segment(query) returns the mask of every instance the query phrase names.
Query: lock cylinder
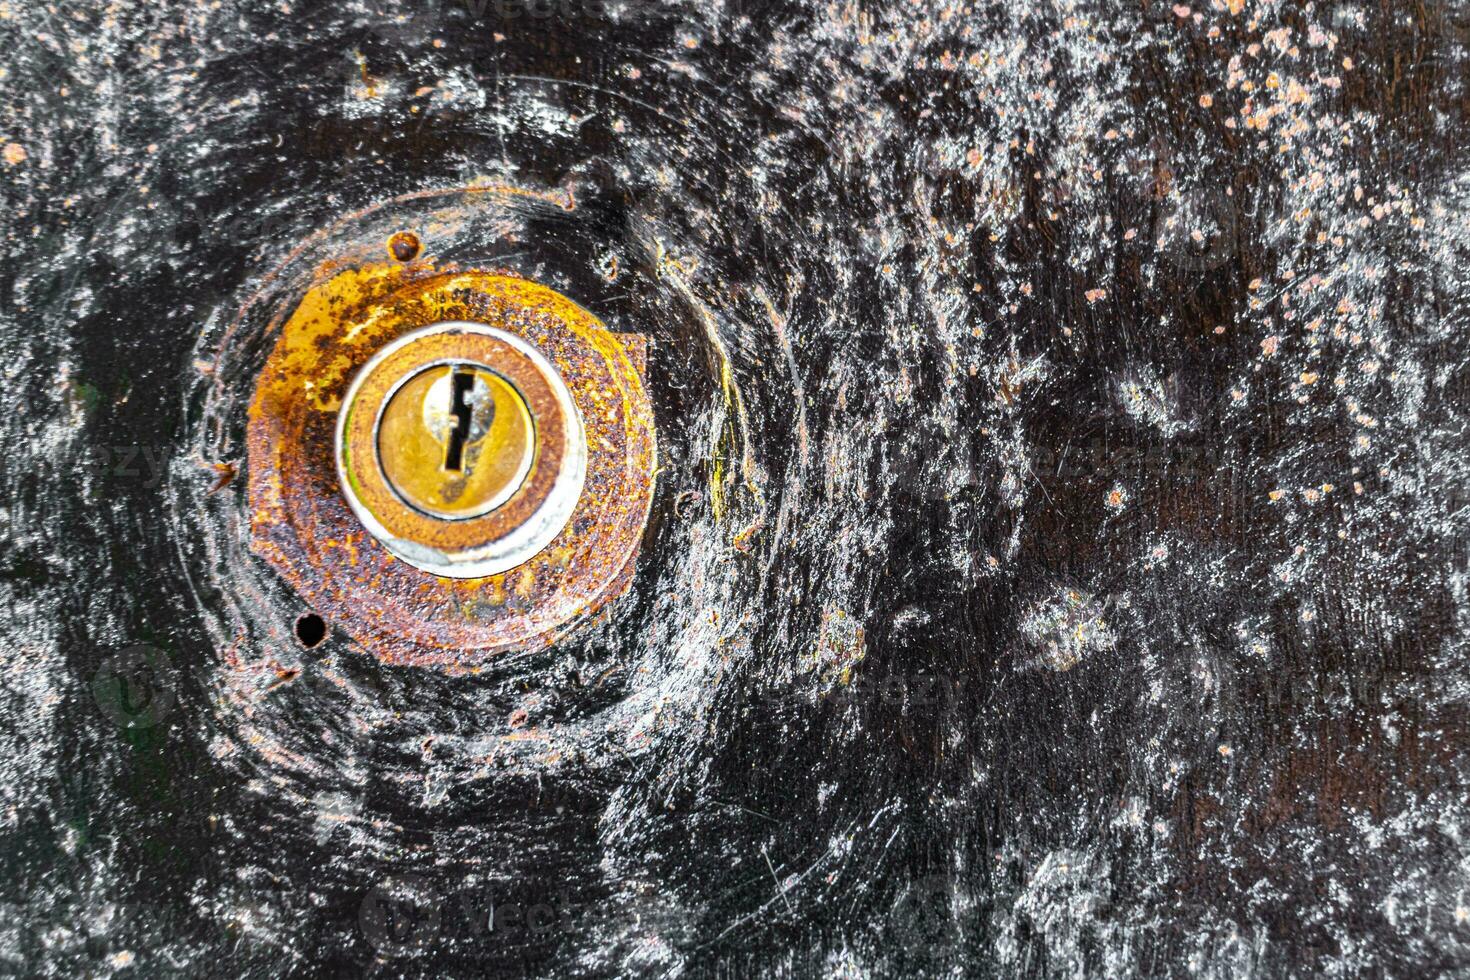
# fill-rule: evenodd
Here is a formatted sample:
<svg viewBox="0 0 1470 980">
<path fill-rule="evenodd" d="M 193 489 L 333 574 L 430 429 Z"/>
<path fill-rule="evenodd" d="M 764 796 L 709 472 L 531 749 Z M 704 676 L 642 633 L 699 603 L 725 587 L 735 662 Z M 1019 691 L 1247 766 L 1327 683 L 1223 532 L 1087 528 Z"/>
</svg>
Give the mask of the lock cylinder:
<svg viewBox="0 0 1470 980">
<path fill-rule="evenodd" d="M 346 393 L 337 421 L 337 470 L 346 501 L 366 529 L 395 556 L 424 571 L 451 578 L 474 578 L 497 574 L 521 564 L 547 546 L 564 529 L 582 492 L 588 458 L 584 424 L 569 391 L 553 365 L 526 340 L 482 322 L 448 321 L 410 331 L 379 351 L 362 367 Z"/>
<path fill-rule="evenodd" d="M 501 506 L 523 483 L 535 458 L 535 426 L 523 397 L 513 385 L 488 366 L 475 364 L 438 364 L 412 375 L 388 398 L 377 425 L 376 451 L 387 482 L 405 504 L 431 517 L 452 520 L 475 518 Z"/>
</svg>

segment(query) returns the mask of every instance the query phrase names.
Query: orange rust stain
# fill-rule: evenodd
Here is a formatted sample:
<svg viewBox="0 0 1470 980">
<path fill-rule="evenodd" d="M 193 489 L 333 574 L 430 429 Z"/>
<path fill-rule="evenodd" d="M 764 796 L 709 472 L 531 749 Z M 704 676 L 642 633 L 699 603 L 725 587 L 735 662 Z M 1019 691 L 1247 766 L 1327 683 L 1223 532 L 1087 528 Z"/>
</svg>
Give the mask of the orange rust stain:
<svg viewBox="0 0 1470 980">
<path fill-rule="evenodd" d="M 436 266 L 431 257 L 411 264 L 368 261 L 353 267 L 322 266 L 313 285 L 284 323 L 261 375 L 248 413 L 248 477 L 253 551 L 268 561 L 321 613 L 385 662 L 439 665 L 453 671 L 473 670 L 496 651 L 544 647 L 564 632 L 569 620 L 595 611 L 628 588 L 652 494 L 656 457 L 652 410 L 644 384 L 646 349 L 643 337 L 613 334 L 578 304 L 537 283 L 501 273 Z M 486 579 L 442 580 L 399 562 L 366 534 L 347 508 L 337 484 L 333 446 L 337 410 L 356 371 L 382 346 L 410 330 L 447 319 L 490 323 L 530 340 L 560 368 L 587 427 L 590 454 L 586 487 L 565 532 L 526 565 Z"/>
</svg>

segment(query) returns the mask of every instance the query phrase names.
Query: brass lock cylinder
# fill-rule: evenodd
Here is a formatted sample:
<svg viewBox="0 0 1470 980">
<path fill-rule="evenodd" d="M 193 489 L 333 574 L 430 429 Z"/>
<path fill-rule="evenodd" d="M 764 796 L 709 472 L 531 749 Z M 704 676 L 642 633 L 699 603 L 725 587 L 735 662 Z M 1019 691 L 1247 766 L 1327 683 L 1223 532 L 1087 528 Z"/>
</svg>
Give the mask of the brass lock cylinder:
<svg viewBox="0 0 1470 980">
<path fill-rule="evenodd" d="M 358 372 L 342 401 L 336 432 L 337 471 L 346 500 L 365 528 L 395 556 L 424 571 L 453 579 L 493 576 L 522 564 L 545 548 L 565 527 L 582 492 L 587 468 L 587 442 L 582 418 L 564 381 L 546 357 L 522 338 L 484 323 L 448 320 L 409 332 L 378 351 Z"/>
</svg>

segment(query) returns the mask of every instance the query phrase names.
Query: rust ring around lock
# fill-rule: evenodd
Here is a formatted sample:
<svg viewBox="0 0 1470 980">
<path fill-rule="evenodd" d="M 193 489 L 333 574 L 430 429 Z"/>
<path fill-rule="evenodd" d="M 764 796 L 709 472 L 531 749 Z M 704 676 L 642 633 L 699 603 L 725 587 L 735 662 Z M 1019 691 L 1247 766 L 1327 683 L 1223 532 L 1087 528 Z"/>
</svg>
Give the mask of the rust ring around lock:
<svg viewBox="0 0 1470 980">
<path fill-rule="evenodd" d="M 400 336 L 375 354 L 359 371 L 344 398 L 337 425 L 337 469 L 345 497 L 364 527 L 397 557 L 425 571 L 451 578 L 474 578 L 497 574 L 519 565 L 548 545 L 568 522 L 582 489 L 587 465 L 587 441 L 580 414 L 561 376 L 539 351 L 522 339 L 484 323 L 449 321 L 423 327 Z M 509 382 L 525 401 L 534 424 L 536 447 L 530 472 L 509 499 L 486 514 L 457 521 L 426 516 L 402 500 L 390 483 L 379 460 L 378 433 L 382 413 L 398 388 L 427 367 L 467 362 L 483 365 Z"/>
<path fill-rule="evenodd" d="M 657 439 L 646 377 L 648 345 L 644 335 L 611 331 L 590 311 L 548 286 L 503 271 L 439 266 L 430 255 L 409 263 L 379 263 L 366 256 L 321 264 L 308 287 L 276 312 L 274 341 L 257 374 L 248 414 L 246 468 L 250 545 L 312 609 L 383 662 L 437 667 L 453 673 L 478 671 L 502 652 L 543 649 L 594 618 L 630 586 L 652 500 L 657 472 Z M 551 543 L 516 567 L 478 578 L 455 578 L 427 572 L 387 549 L 352 509 L 338 472 L 336 432 L 349 389 L 372 357 L 407 335 L 456 320 L 495 328 L 536 349 L 566 385 L 586 438 L 586 474 L 570 517 Z M 455 362 L 482 361 L 498 372 L 498 361 L 454 352 Z M 512 385 L 529 404 L 535 379 Z M 516 493 L 528 493 L 529 475 Z"/>
</svg>

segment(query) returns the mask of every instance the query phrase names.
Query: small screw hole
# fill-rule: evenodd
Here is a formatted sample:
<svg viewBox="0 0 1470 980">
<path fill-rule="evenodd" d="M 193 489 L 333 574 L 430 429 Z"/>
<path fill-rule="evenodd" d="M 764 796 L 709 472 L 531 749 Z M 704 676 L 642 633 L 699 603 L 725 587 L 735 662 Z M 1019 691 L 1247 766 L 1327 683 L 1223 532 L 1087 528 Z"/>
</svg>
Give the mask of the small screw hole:
<svg viewBox="0 0 1470 980">
<path fill-rule="evenodd" d="M 323 618 L 313 612 L 302 616 L 296 621 L 295 632 L 299 641 L 308 649 L 315 647 L 326 637 L 326 626 Z"/>
<path fill-rule="evenodd" d="M 395 234 L 389 239 L 388 246 L 390 252 L 394 258 L 401 262 L 408 262 L 417 257 L 421 249 L 421 243 L 417 236 L 411 232 L 400 232 Z"/>
</svg>

